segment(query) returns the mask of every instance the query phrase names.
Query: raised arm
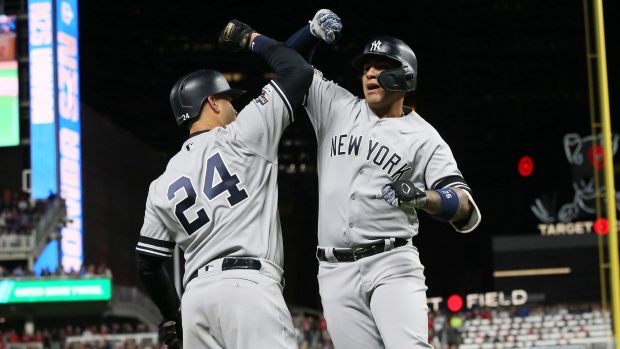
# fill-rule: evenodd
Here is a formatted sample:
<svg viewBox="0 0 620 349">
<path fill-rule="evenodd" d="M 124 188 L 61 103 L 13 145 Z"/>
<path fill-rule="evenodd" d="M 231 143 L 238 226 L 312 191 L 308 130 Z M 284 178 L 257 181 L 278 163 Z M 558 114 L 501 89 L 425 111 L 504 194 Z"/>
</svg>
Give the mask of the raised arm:
<svg viewBox="0 0 620 349">
<path fill-rule="evenodd" d="M 296 52 L 285 44 L 274 40 L 266 36 L 259 34 L 247 25 L 236 20 L 231 20 L 227 26 L 222 32 L 219 39 L 222 47 L 231 50 L 237 50 L 245 48 L 249 48 L 254 52 L 262 56 L 263 58 L 277 74 L 277 77 L 273 79 L 282 91 L 293 108 L 301 104 L 303 97 L 307 92 L 312 82 L 313 72 L 313 68 Z"/>
</svg>

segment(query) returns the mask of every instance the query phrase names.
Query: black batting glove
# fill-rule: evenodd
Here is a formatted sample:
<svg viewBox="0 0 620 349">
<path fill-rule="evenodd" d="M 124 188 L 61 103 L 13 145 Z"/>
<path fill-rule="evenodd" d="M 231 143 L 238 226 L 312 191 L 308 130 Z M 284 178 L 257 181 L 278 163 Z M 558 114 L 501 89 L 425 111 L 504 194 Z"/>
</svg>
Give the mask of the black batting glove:
<svg viewBox="0 0 620 349">
<path fill-rule="evenodd" d="M 233 51 L 237 51 L 247 47 L 250 40 L 252 34 L 257 32 L 251 28 L 247 25 L 234 19 L 232 19 L 221 33 L 220 32 L 219 41 L 220 45 L 225 49 Z"/>
<path fill-rule="evenodd" d="M 391 205 L 395 207 L 403 206 L 413 208 L 422 208 L 426 202 L 426 195 L 424 191 L 415 187 L 411 181 L 405 180 L 398 180 L 387 184 L 382 187 L 382 194 L 384 199 Z"/>
<path fill-rule="evenodd" d="M 174 317 L 170 318 L 165 318 L 158 326 L 159 338 L 160 342 L 162 342 L 170 349 L 182 349 L 183 334 L 181 312 L 179 311 Z"/>
</svg>

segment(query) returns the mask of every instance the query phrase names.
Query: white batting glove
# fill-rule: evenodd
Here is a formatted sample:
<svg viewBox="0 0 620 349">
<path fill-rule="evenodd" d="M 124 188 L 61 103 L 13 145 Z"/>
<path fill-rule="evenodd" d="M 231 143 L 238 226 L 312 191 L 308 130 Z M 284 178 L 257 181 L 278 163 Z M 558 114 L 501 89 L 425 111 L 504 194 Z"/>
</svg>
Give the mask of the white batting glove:
<svg viewBox="0 0 620 349">
<path fill-rule="evenodd" d="M 382 194 L 385 201 L 394 207 L 399 207 L 399 201 L 397 197 L 396 198 L 396 193 L 394 189 L 393 190 L 392 185 L 391 183 L 383 186 L 381 190 L 382 190 Z"/>
<path fill-rule="evenodd" d="M 314 18 L 310 21 L 310 31 L 314 36 L 323 40 L 329 44 L 332 44 L 340 38 L 340 32 L 342 29 L 342 25 L 340 17 L 339 17 L 329 9 L 321 9 L 315 14 Z"/>
</svg>

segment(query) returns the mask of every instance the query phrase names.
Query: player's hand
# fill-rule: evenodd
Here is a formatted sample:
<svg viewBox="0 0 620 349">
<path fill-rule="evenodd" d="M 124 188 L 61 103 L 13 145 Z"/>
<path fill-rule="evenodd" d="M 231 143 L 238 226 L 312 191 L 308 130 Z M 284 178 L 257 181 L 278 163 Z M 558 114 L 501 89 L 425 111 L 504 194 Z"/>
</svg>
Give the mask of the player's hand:
<svg viewBox="0 0 620 349">
<path fill-rule="evenodd" d="M 182 327 L 181 312 L 179 311 L 175 317 L 163 319 L 161 323 L 158 325 L 159 333 L 159 340 L 165 344 L 169 349 L 182 349 L 183 334 Z"/>
<path fill-rule="evenodd" d="M 424 191 L 415 187 L 411 181 L 405 180 L 399 180 L 387 184 L 382 187 L 382 195 L 386 202 L 395 207 L 403 206 L 413 208 L 422 208 L 426 202 L 426 195 Z"/>
<path fill-rule="evenodd" d="M 322 9 L 317 12 L 312 20 L 310 22 L 310 31 L 314 36 L 323 40 L 329 44 L 332 44 L 340 38 L 340 32 L 342 29 L 341 19 L 332 11 L 327 9 Z"/>
<path fill-rule="evenodd" d="M 247 47 L 250 40 L 252 34 L 257 32 L 251 28 L 247 25 L 234 19 L 232 19 L 227 25 L 224 30 L 220 33 L 219 40 L 220 45 L 225 49 L 233 51 L 237 51 Z"/>
</svg>

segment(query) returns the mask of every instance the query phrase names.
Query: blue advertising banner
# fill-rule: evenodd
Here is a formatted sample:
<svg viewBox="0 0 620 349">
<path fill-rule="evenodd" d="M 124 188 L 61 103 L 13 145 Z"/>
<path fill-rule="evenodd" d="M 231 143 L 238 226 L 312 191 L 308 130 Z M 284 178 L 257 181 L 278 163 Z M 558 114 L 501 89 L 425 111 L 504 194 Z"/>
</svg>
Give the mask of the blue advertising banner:
<svg viewBox="0 0 620 349">
<path fill-rule="evenodd" d="M 53 5 L 51 0 L 28 0 L 29 32 L 29 58 L 30 92 L 31 165 L 32 175 L 31 183 L 33 199 L 45 199 L 52 193 L 57 194 L 57 162 L 55 89 L 54 70 L 55 66 L 53 22 Z"/>
<path fill-rule="evenodd" d="M 78 8 L 77 0 L 56 0 L 56 34 L 58 113 L 59 174 L 60 178 L 60 195 L 65 199 L 67 206 L 67 215 L 71 222 L 61 230 L 61 249 L 62 253 L 61 260 L 62 265 L 65 270 L 73 269 L 78 270 L 83 262 L 82 209 L 81 145 L 79 73 L 78 24 Z"/>
</svg>

